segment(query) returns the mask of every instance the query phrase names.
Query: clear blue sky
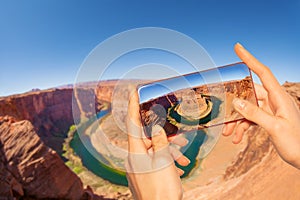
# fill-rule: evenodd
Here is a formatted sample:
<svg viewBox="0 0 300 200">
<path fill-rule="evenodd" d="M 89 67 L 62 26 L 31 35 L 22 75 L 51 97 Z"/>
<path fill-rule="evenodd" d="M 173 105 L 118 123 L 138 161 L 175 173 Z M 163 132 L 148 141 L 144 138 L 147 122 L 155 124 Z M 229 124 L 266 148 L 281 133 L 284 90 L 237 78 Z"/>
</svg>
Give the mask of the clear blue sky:
<svg viewBox="0 0 300 200">
<path fill-rule="evenodd" d="M 6 0 L 0 0 L 0 96 L 25 92 L 34 88 L 49 88 L 74 82 L 77 71 L 84 59 L 93 48 L 104 40 L 117 33 L 133 28 L 153 26 L 168 28 L 176 30 L 190 36 L 203 46 L 211 56 L 217 65 L 228 64 L 239 60 L 234 53 L 233 46 L 236 42 L 240 42 L 245 46 L 263 62 L 270 67 L 282 84 L 285 80 L 300 82 L 300 0 L 278 0 L 226 1 L 220 0 L 186 1 L 150 0 L 146 1 L 121 0 L 117 1 L 109 0 L 82 1 L 60 0 L 28 0 L 24 1 Z"/>
</svg>

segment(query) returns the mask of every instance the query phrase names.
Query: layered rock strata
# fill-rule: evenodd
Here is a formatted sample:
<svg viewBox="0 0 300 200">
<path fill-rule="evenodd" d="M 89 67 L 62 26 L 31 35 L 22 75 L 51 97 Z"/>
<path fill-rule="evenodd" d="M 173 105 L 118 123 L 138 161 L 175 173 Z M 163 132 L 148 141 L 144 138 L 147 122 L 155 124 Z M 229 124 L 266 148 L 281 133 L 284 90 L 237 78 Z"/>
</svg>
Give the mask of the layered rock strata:
<svg viewBox="0 0 300 200">
<path fill-rule="evenodd" d="M 16 121 L 13 117 L 0 117 L 0 154 L 1 158 L 0 167 L 1 168 L 0 172 L 1 176 L 0 183 L 0 196 L 8 198 L 16 197 L 35 198 L 39 199 L 44 198 L 55 198 L 74 199 L 87 198 L 93 192 L 84 190 L 81 180 L 69 169 L 55 152 L 44 144 L 37 135 L 31 123 L 25 120 L 21 121 Z"/>
</svg>

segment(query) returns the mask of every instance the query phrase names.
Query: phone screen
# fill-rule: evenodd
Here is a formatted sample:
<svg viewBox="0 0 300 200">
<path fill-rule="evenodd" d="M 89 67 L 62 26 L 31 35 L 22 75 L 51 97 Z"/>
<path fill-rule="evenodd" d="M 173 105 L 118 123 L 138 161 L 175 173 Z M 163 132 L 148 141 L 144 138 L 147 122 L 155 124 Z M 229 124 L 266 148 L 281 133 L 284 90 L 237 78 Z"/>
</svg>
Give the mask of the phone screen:
<svg viewBox="0 0 300 200">
<path fill-rule="evenodd" d="M 232 103 L 234 98 L 239 98 L 247 100 L 257 105 L 257 100 L 254 88 L 251 72 L 243 62 L 233 64 L 207 70 L 147 83 L 138 86 L 139 101 L 141 120 L 146 137 L 151 138 L 152 126 L 157 125 L 163 127 L 168 137 L 169 136 L 197 130 L 244 119 L 241 115 L 234 110 Z"/>
</svg>

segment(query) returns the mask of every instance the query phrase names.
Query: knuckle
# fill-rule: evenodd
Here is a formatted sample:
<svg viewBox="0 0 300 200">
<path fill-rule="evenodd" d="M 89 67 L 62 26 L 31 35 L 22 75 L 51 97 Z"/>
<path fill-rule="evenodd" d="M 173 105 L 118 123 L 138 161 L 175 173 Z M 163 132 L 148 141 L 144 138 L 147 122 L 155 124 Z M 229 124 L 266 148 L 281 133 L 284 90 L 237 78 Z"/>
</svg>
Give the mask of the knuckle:
<svg viewBox="0 0 300 200">
<path fill-rule="evenodd" d="M 279 123 L 274 123 L 272 127 L 273 127 L 273 132 L 276 133 L 281 133 L 283 128 L 283 125 L 282 124 L 278 122 Z"/>
<path fill-rule="evenodd" d="M 247 116 L 245 117 L 253 118 L 251 117 L 256 116 L 259 112 L 259 107 L 252 105 L 249 103 L 245 106 L 246 114 Z"/>
<path fill-rule="evenodd" d="M 264 64 L 261 72 L 261 74 L 264 78 L 264 76 L 267 76 L 272 73 L 269 67 L 265 65 Z"/>
</svg>

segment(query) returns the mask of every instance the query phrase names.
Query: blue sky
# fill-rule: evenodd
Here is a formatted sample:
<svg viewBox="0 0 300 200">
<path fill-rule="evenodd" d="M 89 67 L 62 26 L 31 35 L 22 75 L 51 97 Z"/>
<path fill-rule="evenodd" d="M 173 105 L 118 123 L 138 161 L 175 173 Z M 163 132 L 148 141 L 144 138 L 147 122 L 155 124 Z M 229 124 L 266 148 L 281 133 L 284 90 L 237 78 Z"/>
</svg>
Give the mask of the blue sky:
<svg viewBox="0 0 300 200">
<path fill-rule="evenodd" d="M 236 80 L 241 80 L 245 78 L 250 75 L 250 71 L 245 64 L 235 64 L 237 65 L 232 65 L 224 67 L 217 69 L 215 68 L 211 70 L 207 70 L 200 73 L 192 73 L 185 76 L 178 76 L 174 78 L 169 79 L 165 79 L 157 82 L 147 84 L 139 87 L 139 92 L 140 102 L 143 103 L 148 101 L 159 97 L 164 96 L 172 92 L 177 91 L 188 88 L 196 88 L 202 86 L 206 84 L 219 83 Z M 221 89 L 223 85 L 220 85 Z M 215 94 L 210 94 L 213 95 Z"/>
<path fill-rule="evenodd" d="M 264 63 L 269 66 L 282 84 L 285 80 L 299 82 L 300 66 L 300 4 L 300 0 L 246 1 L 237 0 L 233 1 L 212 0 L 194 1 L 160 1 L 156 0 L 146 1 L 121 0 L 117 1 L 109 0 L 86 1 L 56 0 L 30 0 L 24 1 L 6 0 L 0 0 L 0 96 L 29 91 L 33 88 L 49 88 L 74 82 L 78 69 L 89 52 L 104 40 L 120 32 L 139 27 L 162 27 L 172 29 L 183 33 L 194 39 L 205 48 L 217 65 L 223 65 L 239 61 L 233 50 L 233 45 L 239 41 Z"/>
</svg>

